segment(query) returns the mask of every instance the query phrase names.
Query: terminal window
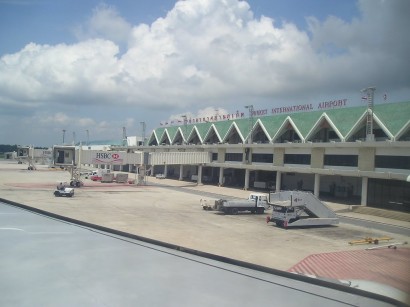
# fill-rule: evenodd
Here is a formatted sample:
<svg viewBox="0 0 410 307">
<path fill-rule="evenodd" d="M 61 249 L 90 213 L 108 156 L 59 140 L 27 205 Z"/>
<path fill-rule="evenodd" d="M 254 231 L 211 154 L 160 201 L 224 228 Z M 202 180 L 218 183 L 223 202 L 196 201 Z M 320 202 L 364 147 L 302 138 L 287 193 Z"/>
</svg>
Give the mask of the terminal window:
<svg viewBox="0 0 410 307">
<path fill-rule="evenodd" d="M 311 155 L 309 154 L 285 154 L 284 157 L 284 163 L 287 164 L 297 164 L 310 165 L 311 161 Z"/>
<path fill-rule="evenodd" d="M 356 155 L 325 155 L 324 158 L 324 165 L 333 166 L 344 166 L 357 167 L 358 165 L 358 156 Z"/>
<path fill-rule="evenodd" d="M 403 169 L 410 170 L 410 156 L 390 156 L 376 155 L 375 160 L 375 167 L 378 168 L 401 169 Z"/>
<path fill-rule="evenodd" d="M 252 154 L 252 162 L 267 163 L 273 163 L 273 154 Z"/>
<path fill-rule="evenodd" d="M 225 161 L 242 162 L 243 155 L 241 154 L 243 153 L 226 153 L 225 156 Z"/>
</svg>

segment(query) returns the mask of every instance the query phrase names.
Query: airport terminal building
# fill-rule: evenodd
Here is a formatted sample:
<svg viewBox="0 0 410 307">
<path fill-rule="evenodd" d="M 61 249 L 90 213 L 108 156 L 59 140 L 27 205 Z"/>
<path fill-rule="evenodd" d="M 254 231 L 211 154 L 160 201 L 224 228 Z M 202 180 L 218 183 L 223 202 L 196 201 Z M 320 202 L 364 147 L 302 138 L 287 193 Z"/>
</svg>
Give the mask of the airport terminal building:
<svg viewBox="0 0 410 307">
<path fill-rule="evenodd" d="M 151 167 L 151 175 L 163 174 L 168 178 L 179 180 L 196 180 L 200 184 L 213 184 L 247 189 L 274 190 L 308 190 L 321 198 L 362 205 L 410 212 L 410 102 L 376 104 L 370 109 L 366 106 L 286 113 L 286 110 L 278 110 L 277 114 L 267 116 L 262 112 L 251 111 L 249 116 L 237 113 L 216 121 L 212 118 L 191 119 L 183 118 L 178 125 L 156 128 L 148 138 L 144 146 L 134 149 L 152 153 L 167 153 L 167 157 L 175 156 L 175 163 L 158 160 Z M 204 163 L 193 164 L 178 157 L 188 154 L 199 153 L 210 156 Z"/>
<path fill-rule="evenodd" d="M 255 110 L 248 105 L 249 115 L 242 113 L 194 119 L 183 118 L 175 125 L 163 126 L 156 129 L 146 138 L 132 144 L 125 139 L 117 144 L 95 146 L 90 144 L 77 146 L 54 146 L 51 159 L 60 166 L 92 165 L 99 168 L 110 168 L 115 171 L 138 172 L 138 182 L 143 182 L 146 175 L 179 180 L 194 181 L 198 183 L 264 191 L 295 190 L 310 191 L 323 200 L 406 212 L 410 212 L 410 101 L 355 107 L 312 109 L 307 105 L 295 109 L 290 107 L 272 109 L 272 115 L 267 115 L 267 110 Z M 39 155 L 28 147 L 21 147 L 18 158 L 26 158 L 33 169 Z M 100 154 L 110 156 L 108 160 L 95 156 Z"/>
</svg>

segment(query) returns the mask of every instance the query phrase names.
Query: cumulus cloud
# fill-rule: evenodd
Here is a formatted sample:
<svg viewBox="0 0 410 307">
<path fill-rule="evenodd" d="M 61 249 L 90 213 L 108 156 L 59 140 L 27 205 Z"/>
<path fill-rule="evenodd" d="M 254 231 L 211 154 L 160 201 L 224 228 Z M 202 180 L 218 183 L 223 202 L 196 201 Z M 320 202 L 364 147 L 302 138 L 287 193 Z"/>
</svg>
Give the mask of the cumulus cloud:
<svg viewBox="0 0 410 307">
<path fill-rule="evenodd" d="M 104 4 L 99 4 L 93 11 L 92 15 L 86 23 L 75 27 L 73 31 L 77 38 L 81 40 L 100 38 L 110 40 L 116 43 L 121 43 L 128 42 L 132 27 L 118 12 L 115 7 Z"/>
<path fill-rule="evenodd" d="M 313 91 L 320 87 L 349 86 L 364 79 L 379 81 L 385 75 L 408 75 L 408 60 L 409 39 L 403 32 L 410 20 L 404 14 L 408 1 L 360 1 L 362 16 L 350 22 L 331 16 L 322 22 L 313 17 L 309 19 L 309 33 L 300 30 L 288 22 L 277 28 L 273 19 L 263 16 L 259 19 L 255 19 L 247 2 L 234 0 L 214 0 L 206 1 L 192 0 L 177 2 L 174 7 L 165 17 L 157 19 L 152 25 L 139 24 L 132 28 L 114 8 L 106 5 L 97 6 L 90 19 L 79 32 L 82 38 L 91 38 L 72 45 L 58 45 L 54 46 L 30 44 L 16 54 L 2 57 L 0 65 L 1 103 L 11 102 L 29 104 L 37 104 L 51 100 L 80 102 L 89 104 L 109 102 L 116 98 L 116 103 L 149 104 L 153 106 L 176 105 L 180 107 L 190 106 L 193 101 L 205 105 L 214 99 L 228 103 L 241 96 L 272 97 L 286 93 Z M 117 42 L 128 40 L 128 50 L 120 57 Z M 379 75 L 381 65 L 384 73 Z M 399 57 L 391 57 L 392 52 Z"/>
<path fill-rule="evenodd" d="M 410 50 L 410 37 L 405 33 L 410 26 L 410 20 L 407 15 L 410 10 L 410 1 L 358 0 L 360 16 L 348 22 L 332 15 L 322 21 L 314 17 L 308 17 L 308 30 L 301 30 L 291 23 L 275 24 L 275 20 L 267 16 L 255 18 L 248 2 L 233 0 L 188 0 L 177 2 L 172 10 L 151 24 L 130 25 L 113 6 L 99 5 L 87 21 L 77 29 L 78 43 L 73 44 L 45 45 L 31 43 L 15 54 L 5 55 L 0 58 L 0 107 L 35 109 L 70 105 L 103 107 L 114 104 L 118 107 L 138 106 L 147 109 L 176 109 L 170 119 L 184 114 L 194 117 L 202 116 L 200 109 L 205 110 L 211 104 L 218 105 L 220 110 L 231 108 L 232 104 L 245 105 L 259 101 L 292 100 L 303 102 L 318 94 L 326 96 L 358 90 L 365 86 L 384 86 L 393 91 L 409 93 L 410 68 L 408 58 Z M 111 123 L 101 121 L 97 126 L 102 130 Z M 118 122 L 119 128 L 125 124 Z M 190 109 L 191 113 L 183 112 Z"/>
<path fill-rule="evenodd" d="M 103 101 L 109 97 L 113 98 L 118 92 L 117 83 L 111 78 L 118 73 L 119 65 L 115 56 L 118 51 L 117 46 L 110 41 L 95 39 L 73 45 L 60 44 L 56 46 L 29 44 L 18 53 L 4 56 L 0 59 L 0 104 L 12 101 L 18 104 L 37 106 L 54 101 L 64 103 L 68 101 L 77 104 L 82 101 L 89 103 L 95 103 Z"/>
<path fill-rule="evenodd" d="M 334 16 L 330 16 L 322 22 L 313 17 L 308 18 L 309 29 L 312 36 L 311 43 L 315 57 L 321 59 L 320 66 L 324 76 L 330 77 L 328 83 L 335 84 L 337 80 L 344 81 L 345 84 L 349 84 L 349 75 L 351 84 L 359 84 L 364 80 L 371 84 L 378 84 L 395 89 L 408 88 L 410 63 L 406 60 L 406 56 L 410 51 L 410 38 L 404 30 L 410 26 L 410 21 L 406 12 L 410 11 L 410 1 L 372 1 L 364 0 L 359 2 L 359 7 L 362 14 L 360 18 L 355 18 L 350 23 Z"/>
</svg>

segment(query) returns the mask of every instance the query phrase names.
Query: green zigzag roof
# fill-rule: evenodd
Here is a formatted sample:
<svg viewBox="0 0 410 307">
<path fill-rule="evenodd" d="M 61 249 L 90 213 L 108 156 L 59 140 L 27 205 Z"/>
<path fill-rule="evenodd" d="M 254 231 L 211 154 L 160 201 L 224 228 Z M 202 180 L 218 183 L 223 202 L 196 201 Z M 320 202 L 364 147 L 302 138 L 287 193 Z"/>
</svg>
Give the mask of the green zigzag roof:
<svg viewBox="0 0 410 307">
<path fill-rule="evenodd" d="M 209 123 L 203 123 L 199 124 L 196 126 L 198 131 L 198 133 L 203 141 L 212 124 L 212 123 L 207 122 Z"/>
<path fill-rule="evenodd" d="M 236 119 L 235 122 L 237 126 L 240 133 L 242 134 L 243 138 L 246 138 L 248 135 L 250 130 L 249 129 L 249 119 Z M 254 125 L 257 119 L 255 119 L 253 123 L 253 125 Z"/>
<path fill-rule="evenodd" d="M 322 110 L 310 112 L 283 114 L 254 118 L 254 124 L 259 119 L 271 138 L 274 136 L 288 116 L 292 119 L 296 126 L 305 138 L 309 132 L 322 115 L 326 113 L 329 118 L 344 137 L 345 137 L 367 109 L 367 106 L 358 106 L 339 109 Z M 410 119 L 410 101 L 405 102 L 381 104 L 374 106 L 374 113 L 394 136 L 395 136 Z M 233 122 L 235 122 L 240 132 L 246 138 L 248 134 L 248 118 L 241 118 L 243 119 L 230 120 L 211 123 L 203 123 L 187 125 L 188 136 L 192 133 L 193 128 L 196 126 L 201 138 L 204 139 L 213 123 L 223 141 L 227 133 Z M 183 135 L 185 130 L 184 126 L 173 126 L 171 127 L 161 127 L 154 130 L 158 138 L 158 142 L 162 137 L 166 128 L 172 140 L 175 136 L 178 127 L 182 127 Z"/>
<path fill-rule="evenodd" d="M 166 128 L 164 127 L 160 127 L 162 128 L 159 128 L 155 130 L 157 138 L 157 139 L 158 144 L 162 138 Z"/>
<path fill-rule="evenodd" d="M 223 141 L 229 129 L 232 124 L 232 121 L 221 121 L 219 122 L 215 122 L 214 124 L 216 129 L 219 133 L 220 136 Z"/>
<path fill-rule="evenodd" d="M 172 127 L 167 127 L 168 134 L 170 138 L 171 143 L 173 141 L 178 130 L 179 126 L 170 126 Z"/>
<path fill-rule="evenodd" d="M 268 132 L 271 139 L 272 139 L 283 123 L 288 115 L 289 114 L 280 114 L 280 115 L 265 117 L 261 117 L 260 119 L 267 132 Z"/>
<path fill-rule="evenodd" d="M 293 121 L 300 132 L 304 138 L 306 137 L 308 133 L 323 113 L 323 111 L 314 111 L 312 112 L 300 113 L 290 114 L 289 116 Z"/>
<path fill-rule="evenodd" d="M 358 106 L 360 107 L 355 107 L 342 109 L 338 109 L 328 110 L 325 112 L 330 119 L 337 128 L 344 138 L 352 128 L 357 122 L 366 110 L 368 108 L 363 106 Z"/>
<path fill-rule="evenodd" d="M 410 101 L 407 102 L 403 102 L 391 104 L 375 105 L 374 108 L 374 113 L 382 122 L 390 132 L 395 136 L 400 130 L 410 119 Z"/>
</svg>

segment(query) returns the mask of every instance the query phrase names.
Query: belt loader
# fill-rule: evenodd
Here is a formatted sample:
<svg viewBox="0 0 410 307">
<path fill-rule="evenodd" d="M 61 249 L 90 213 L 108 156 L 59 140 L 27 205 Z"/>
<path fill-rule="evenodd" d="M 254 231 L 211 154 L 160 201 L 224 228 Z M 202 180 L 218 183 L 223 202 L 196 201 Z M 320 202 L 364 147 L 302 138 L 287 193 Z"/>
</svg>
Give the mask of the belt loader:
<svg viewBox="0 0 410 307">
<path fill-rule="evenodd" d="M 315 196 L 311 192 L 299 191 L 282 191 L 278 192 L 270 192 L 268 202 L 273 207 L 272 215 L 266 218 L 266 223 L 275 222 L 277 226 L 285 228 L 299 226 L 317 226 L 338 224 L 339 220 L 334 212 Z"/>
</svg>

